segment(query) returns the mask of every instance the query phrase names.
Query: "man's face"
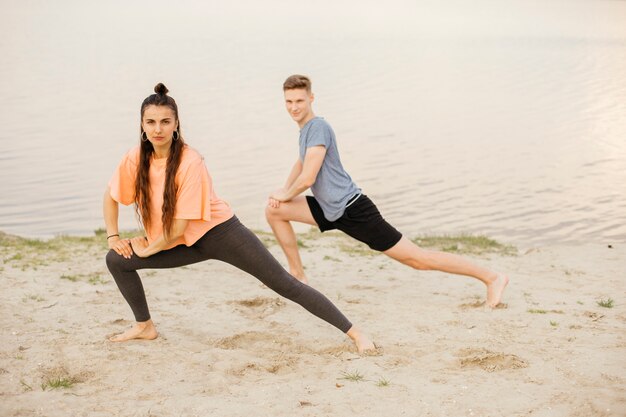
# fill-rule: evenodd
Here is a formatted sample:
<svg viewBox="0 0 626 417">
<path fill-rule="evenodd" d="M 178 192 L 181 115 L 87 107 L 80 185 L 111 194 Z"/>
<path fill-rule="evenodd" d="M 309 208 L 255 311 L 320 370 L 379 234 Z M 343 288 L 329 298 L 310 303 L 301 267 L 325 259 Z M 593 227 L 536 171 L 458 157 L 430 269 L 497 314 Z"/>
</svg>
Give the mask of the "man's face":
<svg viewBox="0 0 626 417">
<path fill-rule="evenodd" d="M 306 91 L 306 89 L 291 89 L 284 91 L 286 108 L 293 120 L 299 124 L 302 122 L 307 120 L 312 113 L 311 105 L 314 100 L 313 94 Z"/>
</svg>

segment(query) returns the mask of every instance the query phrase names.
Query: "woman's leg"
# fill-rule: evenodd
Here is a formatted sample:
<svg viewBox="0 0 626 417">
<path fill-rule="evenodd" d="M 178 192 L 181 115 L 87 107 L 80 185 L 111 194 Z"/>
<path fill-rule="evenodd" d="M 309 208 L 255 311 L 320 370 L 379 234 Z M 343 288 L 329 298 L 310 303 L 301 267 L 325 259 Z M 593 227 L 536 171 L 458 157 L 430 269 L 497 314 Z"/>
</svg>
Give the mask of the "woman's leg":
<svg viewBox="0 0 626 417">
<path fill-rule="evenodd" d="M 112 337 L 110 341 L 124 341 L 132 339 L 153 339 L 157 337 L 157 332 L 151 320 L 143 286 L 137 270 L 144 269 L 155 269 L 172 268 L 199 262 L 206 259 L 194 246 L 188 247 L 181 245 L 169 250 L 163 251 L 146 258 L 141 258 L 133 254 L 129 260 L 111 250 L 106 254 L 106 264 L 123 296 L 131 308 L 137 322 L 134 327 L 123 333 Z"/>
<path fill-rule="evenodd" d="M 329 299 L 313 288 L 301 282 L 289 274 L 268 251 L 254 234 L 238 221 L 220 231 L 220 235 L 213 235 L 213 239 L 206 241 L 207 245 L 203 249 L 211 253 L 211 258 L 220 260 L 228 263 L 254 276 L 270 288 L 282 296 L 299 304 L 311 313 L 333 325 L 353 339 L 359 352 L 374 348 L 373 343 L 355 327 L 350 322 Z"/>
</svg>

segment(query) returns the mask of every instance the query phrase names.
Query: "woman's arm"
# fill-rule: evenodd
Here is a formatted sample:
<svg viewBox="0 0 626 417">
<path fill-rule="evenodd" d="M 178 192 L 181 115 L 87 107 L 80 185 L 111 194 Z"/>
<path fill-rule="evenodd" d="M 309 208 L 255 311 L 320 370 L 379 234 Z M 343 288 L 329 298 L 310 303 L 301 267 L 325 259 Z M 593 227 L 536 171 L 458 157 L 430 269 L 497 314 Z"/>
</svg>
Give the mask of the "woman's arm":
<svg viewBox="0 0 626 417">
<path fill-rule="evenodd" d="M 173 219 L 172 229 L 167 240 L 163 234 L 153 241 L 152 243 L 148 244 L 146 239 L 143 237 L 132 238 L 130 241 L 132 248 L 137 256 L 142 257 L 148 257 L 157 253 L 165 249 L 168 245 L 182 237 L 186 228 L 188 223 L 188 219 Z"/>
<path fill-rule="evenodd" d="M 132 249 L 128 240 L 120 240 L 118 227 L 119 205 L 111 196 L 109 187 L 107 187 L 103 197 L 103 215 L 106 227 L 107 235 L 108 236 L 107 241 L 109 248 L 126 258 L 130 258 L 132 254 Z"/>
</svg>

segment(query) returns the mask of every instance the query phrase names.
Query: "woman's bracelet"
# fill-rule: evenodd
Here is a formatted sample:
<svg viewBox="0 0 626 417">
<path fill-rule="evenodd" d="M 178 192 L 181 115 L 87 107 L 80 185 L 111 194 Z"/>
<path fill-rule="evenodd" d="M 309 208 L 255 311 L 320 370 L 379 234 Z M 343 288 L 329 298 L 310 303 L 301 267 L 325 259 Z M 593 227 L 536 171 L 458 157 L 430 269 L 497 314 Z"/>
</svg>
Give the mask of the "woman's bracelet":
<svg viewBox="0 0 626 417">
<path fill-rule="evenodd" d="M 107 236 L 107 240 L 112 237 L 116 237 L 115 236 L 119 237 L 119 234 L 114 234 Z"/>
</svg>

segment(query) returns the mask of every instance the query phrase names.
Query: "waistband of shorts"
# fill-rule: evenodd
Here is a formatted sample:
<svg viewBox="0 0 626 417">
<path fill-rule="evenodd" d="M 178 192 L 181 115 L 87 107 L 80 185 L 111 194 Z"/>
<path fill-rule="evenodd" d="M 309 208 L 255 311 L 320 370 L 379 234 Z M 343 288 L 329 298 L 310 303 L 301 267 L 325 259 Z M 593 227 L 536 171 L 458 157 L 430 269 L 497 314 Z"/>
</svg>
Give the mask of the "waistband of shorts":
<svg viewBox="0 0 626 417">
<path fill-rule="evenodd" d="M 348 207 L 358 200 L 358 199 L 362 194 L 363 193 L 358 193 L 356 194 L 350 198 L 346 204 L 346 208 Z"/>
</svg>

